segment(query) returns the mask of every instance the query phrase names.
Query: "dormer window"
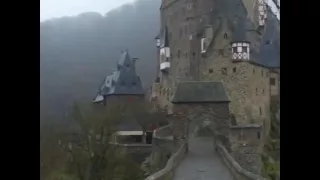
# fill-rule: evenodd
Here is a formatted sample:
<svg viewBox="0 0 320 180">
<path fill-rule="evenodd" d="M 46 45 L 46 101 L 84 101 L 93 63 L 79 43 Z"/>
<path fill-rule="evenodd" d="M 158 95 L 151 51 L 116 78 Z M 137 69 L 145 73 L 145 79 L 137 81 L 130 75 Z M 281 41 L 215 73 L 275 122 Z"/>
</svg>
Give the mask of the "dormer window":
<svg viewBox="0 0 320 180">
<path fill-rule="evenodd" d="M 237 47 L 232 47 L 232 52 L 238 52 L 237 49 Z"/>
<path fill-rule="evenodd" d="M 250 58 L 250 45 L 249 47 L 250 43 L 248 42 L 233 42 L 232 45 L 232 59 L 235 60 L 249 60 Z"/>
</svg>

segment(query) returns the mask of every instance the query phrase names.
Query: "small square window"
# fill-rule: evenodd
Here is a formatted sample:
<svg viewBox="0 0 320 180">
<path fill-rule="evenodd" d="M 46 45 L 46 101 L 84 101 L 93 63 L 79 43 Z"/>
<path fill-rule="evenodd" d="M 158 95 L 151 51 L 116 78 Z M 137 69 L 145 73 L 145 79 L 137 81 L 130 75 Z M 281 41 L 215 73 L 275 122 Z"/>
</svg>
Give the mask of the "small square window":
<svg viewBox="0 0 320 180">
<path fill-rule="evenodd" d="M 223 75 L 227 75 L 227 68 L 222 68 L 222 73 Z"/>
<path fill-rule="evenodd" d="M 248 47 L 242 47 L 242 52 L 247 52 L 248 51 Z"/>
<path fill-rule="evenodd" d="M 256 88 L 256 95 L 258 95 L 258 88 Z"/>
<path fill-rule="evenodd" d="M 213 69 L 209 69 L 209 73 L 213 73 Z"/>
<path fill-rule="evenodd" d="M 237 53 L 237 47 L 233 47 L 233 49 L 232 47 L 233 53 Z"/>
</svg>

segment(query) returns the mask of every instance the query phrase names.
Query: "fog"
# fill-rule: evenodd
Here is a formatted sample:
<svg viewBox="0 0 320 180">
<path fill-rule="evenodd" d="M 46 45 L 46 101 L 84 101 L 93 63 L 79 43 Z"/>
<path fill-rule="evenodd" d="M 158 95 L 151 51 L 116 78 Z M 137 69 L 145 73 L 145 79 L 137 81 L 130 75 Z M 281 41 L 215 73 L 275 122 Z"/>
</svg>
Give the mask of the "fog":
<svg viewBox="0 0 320 180">
<path fill-rule="evenodd" d="M 57 18 L 65 16 L 72 16 L 77 15 L 84 12 L 97 12 L 103 15 L 110 10 L 127 3 L 133 2 L 135 0 L 40 0 L 40 21 L 48 20 L 49 19 L 53 18 Z"/>
</svg>

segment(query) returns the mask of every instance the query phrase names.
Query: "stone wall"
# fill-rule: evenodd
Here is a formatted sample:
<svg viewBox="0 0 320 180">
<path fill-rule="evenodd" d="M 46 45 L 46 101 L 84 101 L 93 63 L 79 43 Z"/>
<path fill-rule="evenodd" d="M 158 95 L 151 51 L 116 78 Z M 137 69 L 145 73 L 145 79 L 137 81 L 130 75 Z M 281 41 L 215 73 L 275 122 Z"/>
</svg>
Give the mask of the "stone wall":
<svg viewBox="0 0 320 180">
<path fill-rule="evenodd" d="M 153 138 L 152 150 L 151 161 L 151 170 L 152 172 L 156 172 L 165 167 L 166 164 L 168 160 L 174 152 L 174 145 L 172 135 L 172 130 L 171 125 L 167 125 L 160 128 L 154 131 Z"/>
<path fill-rule="evenodd" d="M 260 125 L 247 125 L 243 126 L 234 126 L 230 128 L 230 133 L 229 140 L 230 138 L 231 149 L 230 154 L 241 167 L 253 173 L 260 174 L 262 166 L 261 161 L 261 157 L 263 146 L 263 134 L 262 129 Z"/>
<path fill-rule="evenodd" d="M 245 169 L 241 166 L 239 164 L 228 152 L 223 145 L 219 142 L 217 142 L 217 150 L 223 161 L 226 165 L 236 180 L 266 180 L 266 178 L 264 178 L 261 176 L 253 173 Z"/>
<path fill-rule="evenodd" d="M 229 57 L 216 57 L 213 55 L 212 57 L 204 58 L 202 66 L 203 70 L 202 71 L 201 80 L 206 81 L 220 81 L 222 80 L 226 88 L 226 90 L 231 101 L 229 106 L 230 112 L 234 115 L 236 119 L 238 124 L 258 123 L 259 122 L 261 123 L 268 120 L 270 115 L 270 108 L 269 110 L 270 102 L 269 69 L 264 67 L 260 66 L 247 62 L 236 62 L 232 61 Z"/>
<path fill-rule="evenodd" d="M 172 180 L 174 176 L 174 172 L 177 166 L 181 163 L 184 158 L 186 154 L 186 145 L 184 142 L 179 148 L 170 158 L 166 164 L 164 168 L 149 176 L 144 180 Z"/>
</svg>

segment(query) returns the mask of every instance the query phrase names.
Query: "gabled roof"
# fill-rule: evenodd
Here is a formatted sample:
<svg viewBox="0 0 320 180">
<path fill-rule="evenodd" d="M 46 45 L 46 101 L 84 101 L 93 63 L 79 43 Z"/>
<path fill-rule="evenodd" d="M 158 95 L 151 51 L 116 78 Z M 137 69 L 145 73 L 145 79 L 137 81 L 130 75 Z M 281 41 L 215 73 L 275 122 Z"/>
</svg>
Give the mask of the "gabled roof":
<svg viewBox="0 0 320 180">
<path fill-rule="evenodd" d="M 192 103 L 211 102 L 228 102 L 230 101 L 227 94 L 223 84 L 222 82 L 216 82 L 194 81 L 187 81 L 185 82 L 179 82 L 177 86 L 176 90 L 171 101 L 173 103 Z"/>
<path fill-rule="evenodd" d="M 140 80 L 139 76 L 137 76 L 135 69 L 135 65 L 134 61 L 130 56 L 128 52 L 127 51 L 122 53 L 120 58 L 117 64 L 117 70 L 115 71 L 110 75 L 105 78 L 100 86 L 97 97 L 101 95 L 101 96 L 116 95 L 143 95 L 144 93 L 141 80 Z"/>
</svg>

